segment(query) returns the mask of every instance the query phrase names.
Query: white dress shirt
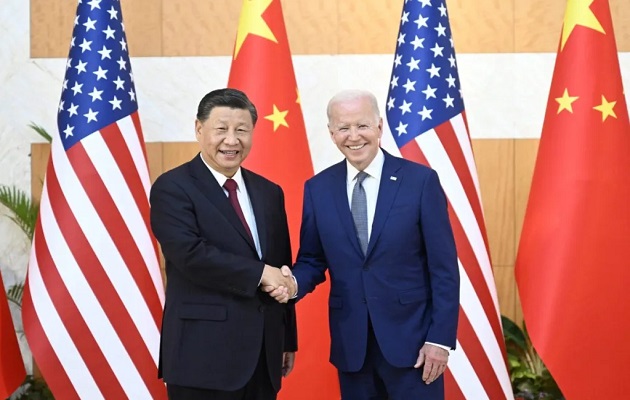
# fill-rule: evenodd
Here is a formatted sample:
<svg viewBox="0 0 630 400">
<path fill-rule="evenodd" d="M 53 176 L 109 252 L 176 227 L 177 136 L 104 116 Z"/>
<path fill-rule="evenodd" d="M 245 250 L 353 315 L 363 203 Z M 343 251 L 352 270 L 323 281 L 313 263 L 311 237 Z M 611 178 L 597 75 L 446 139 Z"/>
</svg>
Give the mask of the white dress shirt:
<svg viewBox="0 0 630 400">
<path fill-rule="evenodd" d="M 260 259 L 262 257 L 262 253 L 253 208 L 242 174 L 240 166 L 239 168 L 233 177 L 237 184 L 237 197 L 247 223 L 252 235 L 257 253 Z M 219 172 L 215 170 L 208 164 L 203 159 L 200 154 L 203 161 L 215 178 L 223 190 L 227 198 L 228 192 L 223 186 L 228 178 Z"/>
<path fill-rule="evenodd" d="M 368 223 L 368 242 L 371 236 L 371 231 L 374 219 L 376 205 L 384 161 L 384 156 L 382 151 L 380 148 L 372 161 L 363 171 L 369 175 L 364 179 L 362 184 L 366 195 Z M 353 166 L 350 162 L 346 161 L 347 167 L 347 189 L 348 203 L 351 208 L 352 194 L 357 181 L 356 177 L 360 171 Z"/>
</svg>

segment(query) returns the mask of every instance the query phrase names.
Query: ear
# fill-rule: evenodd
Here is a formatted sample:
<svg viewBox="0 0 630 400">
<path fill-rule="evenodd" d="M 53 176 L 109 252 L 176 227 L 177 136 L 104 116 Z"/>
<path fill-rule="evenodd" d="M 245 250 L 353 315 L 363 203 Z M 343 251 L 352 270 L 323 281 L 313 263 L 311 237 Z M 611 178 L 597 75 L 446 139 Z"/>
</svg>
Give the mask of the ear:
<svg viewBox="0 0 630 400">
<path fill-rule="evenodd" d="M 333 142 L 334 143 L 336 144 L 333 131 L 331 130 L 330 125 L 330 124 L 327 125 L 331 139 Z"/>
<path fill-rule="evenodd" d="M 382 116 L 380 119 L 379 117 L 378 130 L 378 134 L 379 140 L 382 136 L 383 132 L 383 121 Z"/>
<path fill-rule="evenodd" d="M 199 141 L 202 134 L 201 131 L 203 123 L 197 119 L 195 121 L 195 134 L 197 141 Z"/>
</svg>

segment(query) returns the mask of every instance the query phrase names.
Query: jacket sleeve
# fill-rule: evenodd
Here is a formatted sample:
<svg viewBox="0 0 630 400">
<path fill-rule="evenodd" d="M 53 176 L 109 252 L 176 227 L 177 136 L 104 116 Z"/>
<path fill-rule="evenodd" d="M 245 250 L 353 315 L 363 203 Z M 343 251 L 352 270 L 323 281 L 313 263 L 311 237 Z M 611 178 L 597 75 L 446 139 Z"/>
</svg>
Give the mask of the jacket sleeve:
<svg viewBox="0 0 630 400">
<path fill-rule="evenodd" d="M 159 243 L 169 266 L 177 268 L 187 279 L 197 284 L 220 292 L 249 297 L 255 296 L 264 266 L 263 262 L 250 258 L 224 251 L 216 247 L 200 234 L 197 220 L 192 201 L 186 192 L 175 179 L 169 176 L 162 175 L 152 187 L 150 196 L 151 210 L 150 219 L 153 232 Z"/>
<path fill-rule="evenodd" d="M 286 306 L 285 319 L 285 331 L 284 352 L 294 352 L 298 350 L 297 320 L 294 300 L 290 300 Z M 278 221 L 283 237 L 278 239 L 286 241 L 286 251 L 283 257 L 285 261 L 284 265 L 292 266 L 292 255 L 288 222 L 285 205 L 283 190 L 278 186 L 280 192 L 281 214 L 282 221 Z"/>
<path fill-rule="evenodd" d="M 448 204 L 437 174 L 433 169 L 425 181 L 421 198 L 421 226 L 425 243 L 432 296 L 432 314 L 431 323 L 426 341 L 444 345 L 454 349 L 456 342 L 459 308 L 459 269 L 455 243 L 448 213 Z"/>
<path fill-rule="evenodd" d="M 298 295 L 296 301 L 298 301 L 306 295 L 314 290 L 316 286 L 326 280 L 326 275 L 327 265 L 317 226 L 311 189 L 307 181 L 304 192 L 303 212 L 300 235 L 300 246 L 296 262 L 294 266 L 294 275 L 298 283 Z"/>
</svg>

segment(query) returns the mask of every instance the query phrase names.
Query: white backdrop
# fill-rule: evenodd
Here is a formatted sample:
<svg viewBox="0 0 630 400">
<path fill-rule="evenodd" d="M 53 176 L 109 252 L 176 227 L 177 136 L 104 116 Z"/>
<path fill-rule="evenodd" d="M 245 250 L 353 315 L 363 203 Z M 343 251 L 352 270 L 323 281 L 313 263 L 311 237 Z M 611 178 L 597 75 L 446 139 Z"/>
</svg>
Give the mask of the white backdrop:
<svg viewBox="0 0 630 400">
<path fill-rule="evenodd" d="M 32 121 L 52 131 L 56 128 L 56 114 L 65 67 L 65 59 L 29 59 L 29 2 L 25 0 L 3 0 L 0 10 L 0 115 L 0 182 L 30 191 L 30 143 L 41 139 L 26 126 Z M 555 57 L 554 53 L 520 54 L 459 54 L 458 63 L 471 136 L 475 138 L 539 138 Z M 194 116 L 199 99 L 208 91 L 227 85 L 231 57 L 132 58 L 140 116 L 146 141 L 192 141 Z M 328 99 L 340 89 L 361 88 L 375 92 L 383 112 L 394 55 L 386 55 L 294 56 L 294 64 L 314 166 L 316 172 L 339 160 L 341 156 L 331 142 L 326 129 L 325 109 Z M 28 242 L 8 218 L 0 217 L 0 266 L 7 286 L 24 277 L 29 247 Z M 630 77 L 630 53 L 620 53 L 620 59 L 626 88 Z"/>
</svg>

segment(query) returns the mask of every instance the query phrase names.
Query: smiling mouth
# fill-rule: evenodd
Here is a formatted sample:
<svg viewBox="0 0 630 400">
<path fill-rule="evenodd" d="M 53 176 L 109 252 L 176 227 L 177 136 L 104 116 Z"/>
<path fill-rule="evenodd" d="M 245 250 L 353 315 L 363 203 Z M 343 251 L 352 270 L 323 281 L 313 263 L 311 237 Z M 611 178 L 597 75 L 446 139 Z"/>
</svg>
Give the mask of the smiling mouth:
<svg viewBox="0 0 630 400">
<path fill-rule="evenodd" d="M 349 146 L 345 146 L 348 148 L 352 150 L 358 150 L 364 147 L 367 144 L 360 144 L 362 145 Z"/>
<path fill-rule="evenodd" d="M 240 152 L 236 150 L 220 150 L 218 151 L 224 155 L 229 156 L 234 156 Z"/>
</svg>

